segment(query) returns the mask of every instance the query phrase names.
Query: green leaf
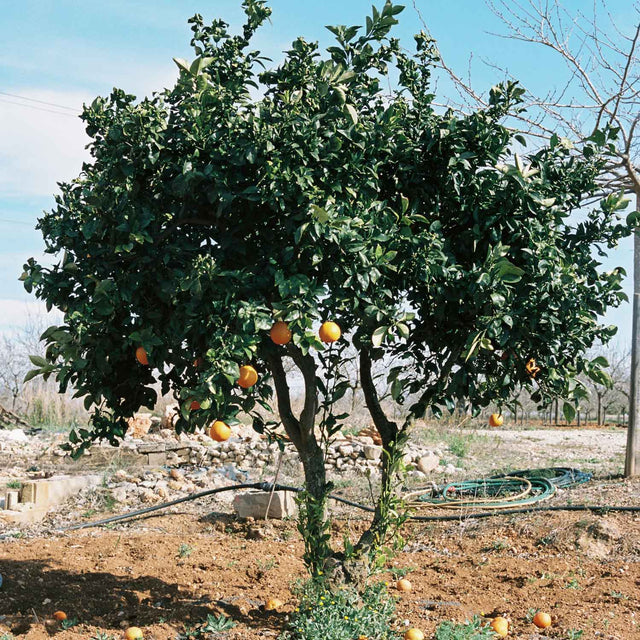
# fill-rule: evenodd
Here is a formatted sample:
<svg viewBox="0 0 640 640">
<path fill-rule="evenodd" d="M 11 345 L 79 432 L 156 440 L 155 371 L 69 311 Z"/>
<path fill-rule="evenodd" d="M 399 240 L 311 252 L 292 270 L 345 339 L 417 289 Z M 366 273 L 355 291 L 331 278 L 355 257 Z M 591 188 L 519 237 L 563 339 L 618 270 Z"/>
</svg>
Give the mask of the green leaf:
<svg viewBox="0 0 640 640">
<path fill-rule="evenodd" d="M 353 105 L 349 104 L 345 104 L 345 110 L 354 125 L 358 123 L 358 115 L 357 111 Z"/>
<path fill-rule="evenodd" d="M 568 402 L 564 402 L 563 407 L 563 412 L 564 416 L 568 423 L 571 423 L 575 418 L 576 414 L 576 410 L 574 406 Z"/>
<path fill-rule="evenodd" d="M 29 355 L 29 359 L 33 365 L 37 367 L 41 367 L 41 368 L 45 367 L 49 364 L 47 360 L 41 356 Z"/>
<path fill-rule="evenodd" d="M 373 332 L 372 337 L 372 342 L 373 346 L 377 347 L 381 346 L 381 345 L 388 330 L 388 326 L 380 326 Z"/>
</svg>

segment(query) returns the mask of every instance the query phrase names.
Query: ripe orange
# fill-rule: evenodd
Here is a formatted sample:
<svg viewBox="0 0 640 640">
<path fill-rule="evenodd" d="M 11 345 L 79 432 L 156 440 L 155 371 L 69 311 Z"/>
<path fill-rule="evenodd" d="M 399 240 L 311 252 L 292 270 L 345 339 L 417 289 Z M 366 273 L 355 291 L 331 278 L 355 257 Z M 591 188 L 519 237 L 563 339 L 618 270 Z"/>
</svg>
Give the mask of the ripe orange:
<svg viewBox="0 0 640 640">
<path fill-rule="evenodd" d="M 282 321 L 277 321 L 271 328 L 270 333 L 270 337 L 273 342 L 278 345 L 285 345 L 290 342 L 291 338 L 291 332 L 288 327 L 287 323 Z"/>
<path fill-rule="evenodd" d="M 194 368 L 198 368 L 202 367 L 205 363 L 204 358 L 200 357 L 196 357 L 198 358 L 194 359 L 193 364 Z"/>
<path fill-rule="evenodd" d="M 266 602 L 265 607 L 265 611 L 276 611 L 281 607 L 282 607 L 284 603 L 279 599 L 277 598 L 271 598 Z"/>
<path fill-rule="evenodd" d="M 540 367 L 537 366 L 535 359 L 532 358 L 526 363 L 525 367 L 527 374 L 534 380 L 540 370 Z"/>
<path fill-rule="evenodd" d="M 490 415 L 489 421 L 489 425 L 492 427 L 498 427 L 502 426 L 503 422 L 503 418 L 502 414 L 494 413 Z"/>
<path fill-rule="evenodd" d="M 411 583 L 408 579 L 404 578 L 398 581 L 396 585 L 397 590 L 402 592 L 406 592 L 411 591 L 412 587 Z"/>
<path fill-rule="evenodd" d="M 537 627 L 542 629 L 551 626 L 552 622 L 551 616 L 547 613 L 543 612 L 537 612 L 533 619 L 533 624 Z"/>
<path fill-rule="evenodd" d="M 319 336 L 322 342 L 327 343 L 332 343 L 338 340 L 341 336 L 341 330 L 339 326 L 334 322 L 330 321 L 325 321 L 321 326 L 319 330 Z"/>
<path fill-rule="evenodd" d="M 493 631 L 500 637 L 506 637 L 508 634 L 509 622 L 504 617 L 498 616 L 491 621 L 490 626 Z"/>
<path fill-rule="evenodd" d="M 137 627 L 130 627 L 125 630 L 124 636 L 125 640 L 143 640 L 143 633 L 141 629 Z"/>
<path fill-rule="evenodd" d="M 197 400 L 193 400 L 190 405 L 190 409 L 191 411 L 195 411 L 199 410 L 201 406 L 199 402 Z"/>
<path fill-rule="evenodd" d="M 63 621 L 67 619 L 67 614 L 63 611 L 60 610 L 53 613 L 53 618 L 58 621 Z"/>
<path fill-rule="evenodd" d="M 249 388 L 254 385 L 258 381 L 258 376 L 257 372 L 253 366 L 249 365 L 241 366 L 239 371 L 240 375 L 238 381 L 239 386 L 245 389 Z"/>
<path fill-rule="evenodd" d="M 209 433 L 210 437 L 214 440 L 220 442 L 227 440 L 231 434 L 231 430 L 229 426 L 222 421 L 218 420 L 211 425 Z"/>
<path fill-rule="evenodd" d="M 404 640 L 424 640 L 424 633 L 420 629 L 414 628 L 410 628 L 405 632 L 404 636 Z"/>
<path fill-rule="evenodd" d="M 136 350 L 135 354 L 136 358 L 140 364 L 144 365 L 148 365 L 149 364 L 147 354 L 145 348 L 141 346 L 136 349 Z"/>
</svg>

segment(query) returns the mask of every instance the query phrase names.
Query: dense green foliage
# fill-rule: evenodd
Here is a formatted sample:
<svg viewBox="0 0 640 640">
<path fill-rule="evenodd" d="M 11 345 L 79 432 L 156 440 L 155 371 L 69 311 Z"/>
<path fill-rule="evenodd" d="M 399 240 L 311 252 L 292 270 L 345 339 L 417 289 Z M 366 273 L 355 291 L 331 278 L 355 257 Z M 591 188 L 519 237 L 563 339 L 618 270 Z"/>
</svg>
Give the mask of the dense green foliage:
<svg viewBox="0 0 640 640">
<path fill-rule="evenodd" d="M 48 252 L 61 258 L 51 269 L 29 259 L 23 278 L 27 289 L 65 313 L 63 325 L 46 331 L 47 359 L 36 362 L 38 372 L 56 376 L 64 390 L 70 383 L 94 410 L 92 431 L 72 435 L 77 444 L 99 436 L 116 440 L 125 433 L 125 418 L 156 400 L 155 381 L 183 402 L 179 430 L 192 430 L 220 417 L 231 424 L 239 413 L 253 413 L 257 429 L 265 427 L 255 408 L 269 402 L 271 359 L 280 353 L 267 336 L 274 318 L 287 320 L 300 355 L 323 348 L 312 328 L 323 318 L 337 321 L 357 349 L 375 361 L 393 356 L 401 362 L 388 373 L 394 400 L 403 403 L 411 396 L 411 417 L 459 403 L 475 407 L 505 403 L 520 385 L 534 385 L 524 366 L 533 357 L 542 369 L 536 380 L 539 398 L 561 395 L 571 403 L 584 392 L 574 378 L 582 372 L 603 380 L 602 359 L 589 363 L 583 352 L 597 340 L 607 341 L 614 329 L 599 326 L 597 316 L 622 299 L 621 269 L 602 274 L 595 252 L 611 247 L 630 230 L 616 216 L 623 205 L 621 197 L 611 196 L 577 222 L 572 214 L 592 191 L 613 131 L 598 132 L 579 150 L 562 138 L 525 158 L 514 154 L 526 142 L 500 123 L 506 112 L 517 108 L 522 91 L 514 82 L 491 89 L 491 107 L 463 118 L 434 108 L 431 75 L 437 49 L 424 34 L 416 36 L 416 54 L 411 56 L 388 34 L 402 8 L 388 3 L 361 28 L 331 27 L 337 43 L 324 54 L 302 37 L 293 43 L 281 67 L 260 72 L 265 59 L 250 47 L 251 36 L 270 13 L 263 0 L 244 0 L 247 22 L 241 35 L 231 35 L 220 19 L 207 26 L 199 15 L 192 19 L 194 62 L 177 61 L 181 75 L 175 86 L 141 101 L 119 90 L 84 109 L 92 159 L 77 179 L 61 186 L 56 208 L 39 221 Z M 252 362 L 261 376 L 255 389 L 246 393 L 235 386 L 239 365 Z M 347 390 L 349 380 L 340 380 L 329 392 L 319 380 L 320 395 L 330 404 Z M 138 366 L 133 353 L 140 344 L 148 351 L 151 367 Z M 192 398 L 200 401 L 200 411 L 190 411 Z M 397 87 L 389 94 L 387 78 Z"/>
<path fill-rule="evenodd" d="M 345 588 L 333 592 L 317 581 L 307 581 L 298 588 L 296 594 L 299 598 L 298 606 L 290 618 L 287 631 L 281 636 L 281 640 L 356 640 L 361 637 L 377 640 L 396 640 L 400 635 L 391 629 L 390 624 L 394 617 L 395 609 L 395 602 L 389 595 L 383 583 L 369 585 L 360 594 L 352 588 Z"/>
</svg>

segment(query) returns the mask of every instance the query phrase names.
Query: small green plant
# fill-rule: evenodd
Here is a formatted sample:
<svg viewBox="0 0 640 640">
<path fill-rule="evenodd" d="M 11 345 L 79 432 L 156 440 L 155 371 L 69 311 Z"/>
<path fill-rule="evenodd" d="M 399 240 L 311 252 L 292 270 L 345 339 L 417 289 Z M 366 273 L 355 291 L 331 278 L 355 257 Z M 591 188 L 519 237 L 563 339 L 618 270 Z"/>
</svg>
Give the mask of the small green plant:
<svg viewBox="0 0 640 640">
<path fill-rule="evenodd" d="M 91 640 L 115 640 L 115 637 L 102 631 L 98 631 L 92 636 Z"/>
<path fill-rule="evenodd" d="M 397 567 L 391 567 L 389 570 L 393 577 L 398 580 L 404 577 L 411 572 L 415 570 L 415 567 L 407 567 L 403 568 Z"/>
<path fill-rule="evenodd" d="M 214 635 L 231 629 L 236 626 L 235 622 L 223 614 L 216 616 L 209 614 L 205 622 L 193 627 L 186 625 L 183 633 L 178 634 L 177 640 L 195 640 L 210 635 Z"/>
<path fill-rule="evenodd" d="M 497 539 L 488 547 L 483 550 L 488 551 L 502 551 L 507 550 L 511 548 L 509 542 L 503 539 Z"/>
<path fill-rule="evenodd" d="M 185 559 L 189 557 L 193 552 L 194 548 L 188 544 L 184 543 L 181 543 L 178 549 L 178 553 L 177 554 L 180 559 Z"/>
<path fill-rule="evenodd" d="M 569 581 L 568 581 L 564 587 L 566 589 L 570 589 L 577 590 L 581 589 L 581 587 L 577 578 L 573 578 Z"/>
<path fill-rule="evenodd" d="M 628 600 L 629 596 L 621 592 L 616 591 L 612 589 L 609 593 L 610 597 L 611 597 L 617 600 Z"/>
<path fill-rule="evenodd" d="M 79 621 L 77 618 L 67 618 L 61 622 L 61 627 L 66 630 L 78 625 Z"/>
<path fill-rule="evenodd" d="M 277 564 L 274 558 L 270 558 L 270 559 L 265 561 L 257 560 L 256 563 L 259 572 L 263 574 L 269 571 L 274 568 Z"/>
<path fill-rule="evenodd" d="M 20 481 L 16 480 L 11 480 L 6 483 L 6 487 L 9 489 L 19 489 L 22 487 L 22 483 Z"/>
<path fill-rule="evenodd" d="M 455 455 L 459 458 L 464 458 L 468 454 L 470 446 L 470 440 L 469 436 L 457 435 L 453 435 L 449 443 L 449 450 Z"/>
<path fill-rule="evenodd" d="M 582 638 L 584 631 L 579 629 L 568 629 L 566 639 L 569 640 L 580 640 L 580 638 Z"/>
<path fill-rule="evenodd" d="M 292 615 L 288 624 L 288 629 L 281 635 L 280 640 L 352 640 L 360 636 L 364 636 L 378 640 L 396 640 L 397 636 L 390 626 L 390 622 L 394 614 L 395 604 L 383 583 L 371 584 L 360 594 L 353 588 L 347 587 L 333 593 L 320 581 L 310 580 L 296 586 L 293 590 L 299 599 L 299 606 Z"/>
<path fill-rule="evenodd" d="M 529 608 L 525 616 L 526 622 L 528 623 L 532 623 L 535 616 L 538 613 L 539 609 L 533 608 Z"/>
<path fill-rule="evenodd" d="M 0 640 L 14 640 L 14 636 L 11 633 L 7 632 L 0 635 Z"/>
<path fill-rule="evenodd" d="M 457 623 L 448 621 L 443 622 L 437 627 L 434 638 L 436 640 L 493 640 L 496 636 L 484 619 L 478 616 L 474 616 L 471 620 L 464 623 Z"/>
</svg>

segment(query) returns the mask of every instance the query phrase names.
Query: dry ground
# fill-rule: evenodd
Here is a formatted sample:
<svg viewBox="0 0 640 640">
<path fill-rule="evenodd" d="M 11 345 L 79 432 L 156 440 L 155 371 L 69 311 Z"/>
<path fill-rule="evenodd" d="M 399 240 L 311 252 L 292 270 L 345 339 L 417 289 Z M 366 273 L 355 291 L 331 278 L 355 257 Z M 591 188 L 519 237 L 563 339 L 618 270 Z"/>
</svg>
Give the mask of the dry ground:
<svg viewBox="0 0 640 640">
<path fill-rule="evenodd" d="M 303 575 L 302 548 L 294 522 L 241 523 L 229 515 L 228 502 L 209 499 L 109 529 L 92 529 L 62 534 L 22 534 L 0 541 L 0 572 L 5 580 L 0 590 L 0 640 L 5 632 L 31 639 L 54 636 L 60 640 L 90 639 L 100 632 L 120 638 L 124 627 L 133 624 L 143 627 L 146 640 L 173 638 L 211 613 L 224 613 L 238 623 L 228 634 L 229 639 L 277 637 L 295 603 L 289 587 Z M 450 619 L 462 621 L 475 614 L 505 615 L 512 620 L 514 639 L 561 638 L 640 640 L 640 513 L 543 512 L 477 520 L 464 513 L 458 521 L 445 523 L 408 523 L 403 530 L 408 545 L 393 561 L 392 566 L 406 570 L 415 588 L 399 600 L 396 627 L 401 630 L 406 620 L 431 635 L 439 622 Z M 574 465 L 596 473 L 596 480 L 556 496 L 552 504 L 640 505 L 640 484 L 611 477 L 619 471 L 624 450 L 625 430 L 508 430 L 452 431 L 439 443 L 447 456 L 472 477 L 498 469 L 558 465 Z M 364 525 L 362 513 L 340 508 L 335 510 L 334 531 L 337 544 L 345 532 L 355 538 Z M 555 624 L 542 637 L 526 619 L 530 610 L 541 608 L 556 616 Z M 51 614 L 61 608 L 79 623 L 66 631 L 49 621 Z M 287 604 L 282 612 L 269 614 L 261 608 L 267 598 L 277 596 Z M 367 491 L 345 479 L 338 484 L 340 492 L 361 497 Z M 373 579 L 393 581 L 388 572 Z M 426 440 L 437 437 L 427 432 L 421 436 Z"/>
</svg>

